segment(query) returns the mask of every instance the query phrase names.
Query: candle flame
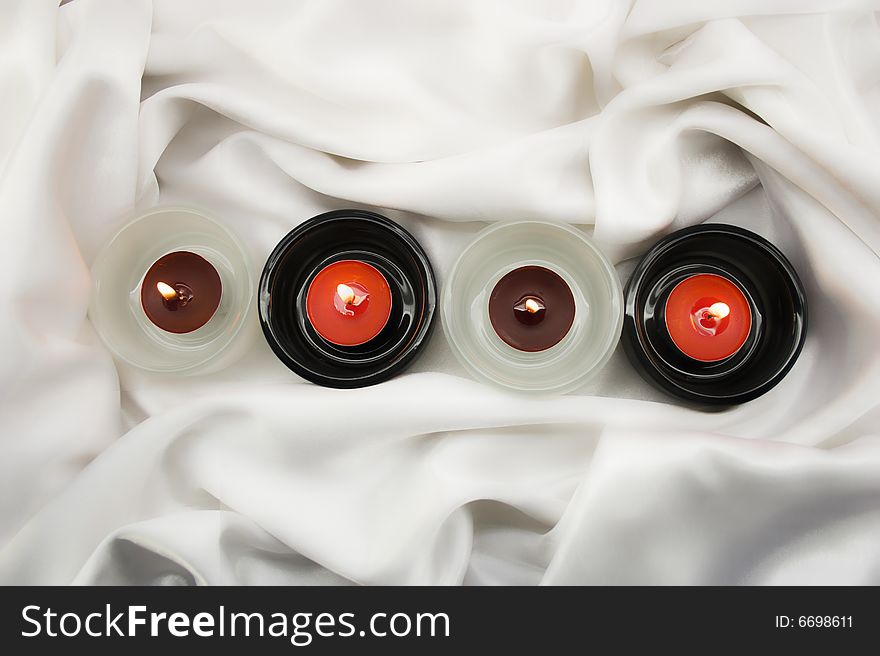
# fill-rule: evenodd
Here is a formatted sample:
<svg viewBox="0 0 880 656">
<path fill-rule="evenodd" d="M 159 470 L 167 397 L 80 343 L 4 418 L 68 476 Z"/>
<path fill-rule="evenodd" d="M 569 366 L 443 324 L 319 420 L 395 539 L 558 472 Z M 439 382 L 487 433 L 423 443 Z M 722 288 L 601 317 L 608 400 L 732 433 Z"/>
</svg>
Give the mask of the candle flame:
<svg viewBox="0 0 880 656">
<path fill-rule="evenodd" d="M 539 313 L 546 309 L 546 307 L 540 298 L 529 296 L 530 297 L 525 297 L 514 306 L 514 311 L 520 314 L 521 318 L 528 315 L 539 315 L 535 318 L 540 318 Z"/>
<path fill-rule="evenodd" d="M 527 312 L 534 314 L 542 309 L 542 305 L 535 299 L 530 298 L 525 301 L 524 305 Z"/>
<path fill-rule="evenodd" d="M 156 284 L 157 289 L 164 299 L 168 301 L 175 300 L 178 296 L 178 292 L 174 288 L 169 285 L 161 281 Z"/>
<path fill-rule="evenodd" d="M 345 305 L 352 304 L 356 298 L 356 294 L 354 290 L 349 286 L 345 284 L 338 284 L 337 287 L 337 294 Z"/>
<path fill-rule="evenodd" d="M 720 302 L 716 302 L 709 307 L 709 313 L 711 317 L 718 319 L 722 319 L 726 317 L 730 314 L 730 307 L 726 303 Z"/>
</svg>

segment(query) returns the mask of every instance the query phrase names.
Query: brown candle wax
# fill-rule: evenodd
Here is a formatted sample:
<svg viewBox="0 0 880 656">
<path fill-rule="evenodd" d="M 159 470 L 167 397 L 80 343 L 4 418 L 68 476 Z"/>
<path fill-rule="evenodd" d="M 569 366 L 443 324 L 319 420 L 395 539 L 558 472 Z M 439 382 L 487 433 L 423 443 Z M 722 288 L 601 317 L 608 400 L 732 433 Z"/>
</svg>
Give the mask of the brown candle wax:
<svg viewBox="0 0 880 656">
<path fill-rule="evenodd" d="M 493 329 L 504 342 L 516 349 L 528 352 L 543 351 L 559 343 L 571 329 L 575 314 L 575 301 L 569 285 L 555 272 L 541 266 L 525 266 L 513 270 L 501 278 L 495 286 L 489 298 L 489 316 Z"/>
<path fill-rule="evenodd" d="M 154 263 L 147 272 L 141 285 L 141 303 L 147 317 L 160 329 L 174 333 L 188 333 L 200 328 L 209 321 L 218 308 L 222 293 L 222 283 L 217 270 L 204 257 L 186 250 L 166 254 Z"/>
</svg>

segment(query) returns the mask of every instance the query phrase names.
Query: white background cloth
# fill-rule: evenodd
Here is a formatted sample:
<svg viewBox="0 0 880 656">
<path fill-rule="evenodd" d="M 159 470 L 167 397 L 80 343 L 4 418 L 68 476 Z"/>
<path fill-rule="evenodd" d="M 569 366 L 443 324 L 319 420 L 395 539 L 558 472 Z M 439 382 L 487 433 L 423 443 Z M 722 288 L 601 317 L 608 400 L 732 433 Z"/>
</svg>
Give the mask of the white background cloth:
<svg viewBox="0 0 880 656">
<path fill-rule="evenodd" d="M 74 0 L 59 9 L 52 0 L 0 0 L 0 581 L 8 583 L 632 583 L 661 584 L 880 583 L 880 47 L 879 2 L 851 0 L 558 0 L 298 0 Z M 487 221 L 532 218 L 577 224 L 595 236 L 626 278 L 637 256 L 669 230 L 711 219 L 750 227 L 777 243 L 801 272 L 811 303 L 811 330 L 801 359 L 780 386 L 748 405 L 713 413 L 682 407 L 641 380 L 620 351 L 588 387 L 563 397 L 525 399 L 471 381 L 452 357 L 439 325 L 424 355 L 407 374 L 372 388 L 341 392 L 309 385 L 284 368 L 258 335 L 243 359 L 215 376 L 163 378 L 116 366 L 87 319 L 91 261 L 132 212 L 167 203 L 204 207 L 236 232 L 251 251 L 256 271 L 285 232 L 318 212 L 345 207 L 377 208 L 411 229 L 430 254 L 441 283 L 459 251 Z"/>
</svg>

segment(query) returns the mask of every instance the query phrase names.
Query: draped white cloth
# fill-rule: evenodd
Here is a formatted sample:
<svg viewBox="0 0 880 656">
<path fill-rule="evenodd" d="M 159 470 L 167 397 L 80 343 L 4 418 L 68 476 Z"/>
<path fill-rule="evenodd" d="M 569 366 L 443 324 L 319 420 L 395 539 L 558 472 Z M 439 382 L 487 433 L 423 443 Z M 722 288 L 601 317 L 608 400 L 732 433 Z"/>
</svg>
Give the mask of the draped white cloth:
<svg viewBox="0 0 880 656">
<path fill-rule="evenodd" d="M 722 584 L 880 583 L 880 45 L 880 2 L 852 0 L 522 0 L 152 0 L 0 0 L 0 581 L 5 583 Z M 425 354 L 408 373 L 379 386 L 346 392 L 306 384 L 283 366 L 258 336 L 240 361 L 218 374 L 195 377 L 155 377 L 115 364 L 86 317 L 94 255 L 132 212 L 165 203 L 195 205 L 214 213 L 250 247 L 256 270 L 286 231 L 319 212 L 342 207 L 375 208 L 403 223 L 423 242 L 442 282 L 457 253 L 487 221 L 533 218 L 577 224 L 594 234 L 626 279 L 637 255 L 670 229 L 709 220 L 748 226 L 778 244 L 802 274 L 812 308 L 806 350 L 789 376 L 765 397 L 716 414 L 682 407 L 642 381 L 619 350 L 599 377 L 574 395 L 526 399 L 468 380 L 437 329 Z"/>
</svg>

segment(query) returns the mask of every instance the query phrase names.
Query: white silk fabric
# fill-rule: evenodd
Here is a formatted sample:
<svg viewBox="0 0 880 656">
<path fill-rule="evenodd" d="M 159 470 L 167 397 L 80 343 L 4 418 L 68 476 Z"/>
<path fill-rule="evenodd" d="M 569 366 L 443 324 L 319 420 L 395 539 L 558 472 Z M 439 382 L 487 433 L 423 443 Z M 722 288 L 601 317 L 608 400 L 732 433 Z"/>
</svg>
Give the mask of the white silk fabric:
<svg viewBox="0 0 880 656">
<path fill-rule="evenodd" d="M 880 31 L 877 2 L 853 0 L 497 0 L 71 0 L 0 0 L 0 581 L 6 583 L 357 584 L 880 584 Z M 406 374 L 374 387 L 340 392 L 305 383 L 282 365 L 258 335 L 242 359 L 216 375 L 156 377 L 116 364 L 87 319 L 91 261 L 131 214 L 163 204 L 193 205 L 213 213 L 245 242 L 257 271 L 284 233 L 316 213 L 347 206 L 374 209 L 406 225 L 426 247 L 442 283 L 458 252 L 488 221 L 534 219 L 575 224 L 595 237 L 625 280 L 639 255 L 670 230 L 708 220 L 739 224 L 767 236 L 791 258 L 807 287 L 811 319 L 805 351 L 787 378 L 767 395 L 745 405 L 714 413 L 686 407 L 645 384 L 620 351 L 587 387 L 565 396 L 525 398 L 473 382 L 454 359 L 438 325 L 423 356 Z"/>
</svg>

